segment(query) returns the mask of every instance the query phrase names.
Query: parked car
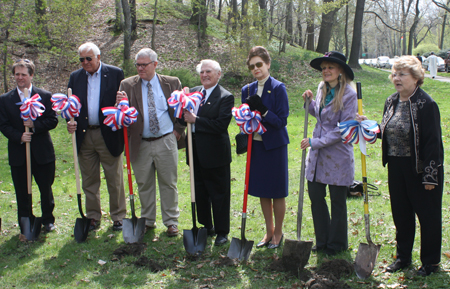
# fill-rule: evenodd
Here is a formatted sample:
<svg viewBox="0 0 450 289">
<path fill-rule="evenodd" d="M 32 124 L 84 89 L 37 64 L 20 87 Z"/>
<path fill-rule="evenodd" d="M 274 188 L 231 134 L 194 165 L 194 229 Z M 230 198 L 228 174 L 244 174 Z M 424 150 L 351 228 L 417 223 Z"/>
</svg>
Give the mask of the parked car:
<svg viewBox="0 0 450 289">
<path fill-rule="evenodd" d="M 438 56 L 436 56 L 438 61 L 438 71 L 443 72 L 445 72 L 446 71 L 445 60 Z M 422 67 L 426 70 L 430 70 L 428 68 L 429 62 L 429 58 L 425 59 L 424 59 L 422 63 Z"/>
<path fill-rule="evenodd" d="M 387 69 L 392 69 L 393 66 L 398 59 L 398 57 L 394 57 L 396 58 L 390 58 L 388 62 L 385 67 Z"/>
<path fill-rule="evenodd" d="M 389 57 L 387 56 L 380 56 L 377 58 L 376 67 L 379 68 L 385 68 L 386 66 L 389 62 Z"/>
</svg>

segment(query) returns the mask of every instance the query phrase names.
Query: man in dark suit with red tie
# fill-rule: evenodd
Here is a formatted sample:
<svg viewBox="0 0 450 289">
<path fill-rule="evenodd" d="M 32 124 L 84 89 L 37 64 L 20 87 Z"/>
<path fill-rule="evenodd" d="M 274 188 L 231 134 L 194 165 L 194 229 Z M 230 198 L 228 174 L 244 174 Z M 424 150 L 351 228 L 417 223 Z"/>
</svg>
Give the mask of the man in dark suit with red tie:
<svg viewBox="0 0 450 289">
<path fill-rule="evenodd" d="M 9 163 L 11 167 L 11 174 L 15 189 L 18 209 L 18 219 L 20 223 L 20 217 L 33 217 L 30 210 L 31 206 L 28 201 L 26 153 L 26 143 L 29 142 L 31 151 L 31 172 L 39 188 L 41 199 L 42 223 L 47 232 L 55 230 L 55 219 L 53 212 L 55 206 L 53 197 L 52 186 L 55 175 L 55 154 L 53 145 L 49 131 L 53 129 L 57 126 L 58 120 L 56 114 L 52 109 L 51 98 L 51 93 L 47 91 L 33 86 L 31 82 L 33 78 L 35 69 L 33 62 L 27 59 L 20 59 L 14 63 L 12 70 L 17 87 L 9 92 L 0 96 L 0 130 L 8 140 L 8 147 Z M 24 92 L 27 88 L 29 92 L 28 98 L 38 93 L 41 98 L 41 102 L 45 107 L 45 112 L 33 122 L 30 118 L 26 121 L 21 118 L 20 105 L 18 104 L 24 101 L 25 97 Z M 25 127 L 29 128 L 30 132 L 25 132 Z"/>
<path fill-rule="evenodd" d="M 228 128 L 232 116 L 231 111 L 234 104 L 234 96 L 218 84 L 221 74 L 221 69 L 219 63 L 213 60 L 202 60 L 197 67 L 202 85 L 192 88 L 190 92 L 202 91 L 203 99 L 198 112 L 184 111 L 184 121 L 193 124 L 193 153 L 195 184 L 195 190 L 198 221 L 207 229 L 210 236 L 216 234 L 215 247 L 225 244 L 228 240 L 227 236 L 230 228 L 230 175 L 231 149 Z M 211 214 L 211 207 L 213 215 L 214 223 Z"/>
<path fill-rule="evenodd" d="M 102 214 L 100 203 L 100 165 L 102 165 L 107 185 L 109 196 L 110 215 L 113 222 L 113 230 L 122 230 L 122 220 L 126 214 L 126 208 L 123 177 L 123 157 L 124 139 L 122 130 L 114 131 L 103 123 L 105 117 L 100 108 L 116 105 L 116 93 L 124 76 L 122 69 L 100 62 L 100 50 L 95 44 L 88 42 L 83 44 L 78 48 L 79 58 L 82 68 L 71 73 L 68 88 L 72 89 L 73 94 L 79 97 L 81 104 L 81 109 L 79 117 L 75 118 L 75 123 L 68 122 L 67 127 L 69 133 L 76 133 L 78 157 L 82 179 L 82 188 L 86 196 L 86 216 L 91 219 L 90 231 L 99 227 Z"/>
</svg>

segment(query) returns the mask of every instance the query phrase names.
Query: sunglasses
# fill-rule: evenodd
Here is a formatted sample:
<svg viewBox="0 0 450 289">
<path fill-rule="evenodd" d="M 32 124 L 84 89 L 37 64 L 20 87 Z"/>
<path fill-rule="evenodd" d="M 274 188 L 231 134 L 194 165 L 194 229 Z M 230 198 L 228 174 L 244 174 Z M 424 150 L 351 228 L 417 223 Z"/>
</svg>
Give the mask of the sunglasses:
<svg viewBox="0 0 450 289">
<path fill-rule="evenodd" d="M 81 63 L 84 62 L 85 58 L 88 62 L 92 61 L 93 58 L 91 57 L 80 57 L 79 59 Z"/>
<path fill-rule="evenodd" d="M 263 62 L 258 62 L 255 64 L 248 65 L 248 68 L 251 72 L 255 67 L 256 66 L 257 68 L 261 68 L 263 66 Z"/>
<path fill-rule="evenodd" d="M 26 63 L 31 63 L 31 61 L 27 59 L 19 59 L 14 62 L 16 63 L 21 62 L 22 61 Z"/>
<path fill-rule="evenodd" d="M 156 61 L 152 61 L 148 63 L 136 63 L 134 64 L 136 68 L 142 67 L 140 68 L 145 68 L 150 64 Z"/>
</svg>

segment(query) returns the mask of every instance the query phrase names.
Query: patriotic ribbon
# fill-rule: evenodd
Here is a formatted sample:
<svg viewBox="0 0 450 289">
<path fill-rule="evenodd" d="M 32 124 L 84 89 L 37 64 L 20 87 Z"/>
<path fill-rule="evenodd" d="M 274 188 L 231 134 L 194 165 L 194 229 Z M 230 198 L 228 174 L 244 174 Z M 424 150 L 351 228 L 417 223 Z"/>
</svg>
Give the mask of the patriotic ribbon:
<svg viewBox="0 0 450 289">
<path fill-rule="evenodd" d="M 186 94 L 182 91 L 177 90 L 173 92 L 168 100 L 168 105 L 174 109 L 174 117 L 178 118 L 182 118 L 183 109 L 188 109 L 186 110 L 197 112 L 203 95 L 201 92 L 195 92 Z"/>
<path fill-rule="evenodd" d="M 360 149 L 363 154 L 366 155 L 366 142 L 371 144 L 376 143 L 377 135 L 380 131 L 378 125 L 375 121 L 371 120 L 365 120 L 360 123 L 355 120 L 350 120 L 338 124 L 341 136 L 342 143 L 360 144 Z"/>
<path fill-rule="evenodd" d="M 22 105 L 20 106 L 21 118 L 25 121 L 27 121 L 30 117 L 32 121 L 35 121 L 37 117 L 41 116 L 45 110 L 45 106 L 40 102 L 41 98 L 39 95 L 40 94 L 36 94 L 29 98 L 26 98 L 23 102 L 15 103 L 18 105 Z"/>
<path fill-rule="evenodd" d="M 254 131 L 261 135 L 268 130 L 261 124 L 262 117 L 259 111 L 251 111 L 248 104 L 244 103 L 238 107 L 232 107 L 232 114 L 234 117 L 238 126 L 239 126 L 241 131 L 247 134 L 252 134 Z"/>
<path fill-rule="evenodd" d="M 57 112 L 64 118 L 68 120 L 79 116 L 81 108 L 81 104 L 79 98 L 75 95 L 71 95 L 69 98 L 68 96 L 61 93 L 57 93 L 53 95 L 52 94 L 51 100 L 53 104 L 52 105 L 52 109 Z"/>
<path fill-rule="evenodd" d="M 128 98 L 124 97 L 120 102 L 117 107 L 106 107 L 102 108 L 102 112 L 106 117 L 103 123 L 108 126 L 112 128 L 113 131 L 117 131 L 123 127 L 128 127 L 135 122 L 136 122 L 138 114 L 137 110 L 133 107 L 129 107 Z"/>
</svg>

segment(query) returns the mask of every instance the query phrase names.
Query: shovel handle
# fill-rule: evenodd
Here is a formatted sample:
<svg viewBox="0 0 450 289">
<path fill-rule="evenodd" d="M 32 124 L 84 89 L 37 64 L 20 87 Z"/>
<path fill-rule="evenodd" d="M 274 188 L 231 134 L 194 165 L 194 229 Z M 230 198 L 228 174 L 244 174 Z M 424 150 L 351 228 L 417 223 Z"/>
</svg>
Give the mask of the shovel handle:
<svg viewBox="0 0 450 289">
<path fill-rule="evenodd" d="M 31 191 L 32 185 L 31 180 L 32 182 L 31 171 L 31 151 L 30 142 L 26 142 L 26 157 L 27 177 L 27 191 L 30 196 L 32 193 L 32 189 Z M 25 88 L 24 91 L 24 97 L 27 98 L 29 97 L 29 92 L 27 88 Z M 29 127 L 25 126 L 25 132 L 29 133 Z"/>
<path fill-rule="evenodd" d="M 251 160 L 252 142 L 253 134 L 248 134 L 247 155 L 246 169 L 245 182 L 244 194 L 243 209 L 243 216 L 245 216 L 247 209 L 248 190 L 249 180 L 250 168 Z"/>
<path fill-rule="evenodd" d="M 187 127 L 188 137 L 188 154 L 189 160 L 190 180 L 191 202 L 191 203 L 195 203 L 195 188 L 194 169 L 193 149 L 192 138 L 192 124 L 188 122 Z"/>
<path fill-rule="evenodd" d="M 124 126 L 123 129 L 125 146 L 126 160 L 127 165 L 127 169 L 128 183 L 130 196 L 133 196 L 132 177 L 131 174 L 131 168 L 129 154 L 129 145 L 128 138 L 127 127 Z"/>
<path fill-rule="evenodd" d="M 369 214 L 368 203 L 367 182 L 366 162 L 366 158 L 364 154 L 362 152 L 361 154 L 362 174 L 363 184 L 364 204 L 364 214 L 367 215 Z M 358 108 L 358 114 L 363 115 L 362 99 L 361 84 L 360 82 L 357 82 L 357 88 Z"/>
<path fill-rule="evenodd" d="M 76 133 L 74 132 L 71 137 L 72 137 L 72 146 L 74 162 L 74 167 L 76 180 L 76 184 L 77 194 L 80 195 L 81 195 L 81 189 L 79 171 L 78 157 L 77 148 L 76 137 Z M 70 88 L 68 88 L 68 97 L 69 99 L 72 95 L 72 89 Z M 74 122 L 74 118 L 72 117 L 69 122 L 72 123 Z"/>
<path fill-rule="evenodd" d="M 306 149 L 302 151 L 302 159 L 300 176 L 299 199 L 298 205 L 297 222 L 297 240 L 300 241 L 301 237 L 301 229 L 303 210 L 304 195 L 305 173 Z M 309 97 L 306 97 L 305 102 L 305 115 L 304 126 L 303 139 L 307 138 L 309 109 L 310 101 Z"/>
</svg>

